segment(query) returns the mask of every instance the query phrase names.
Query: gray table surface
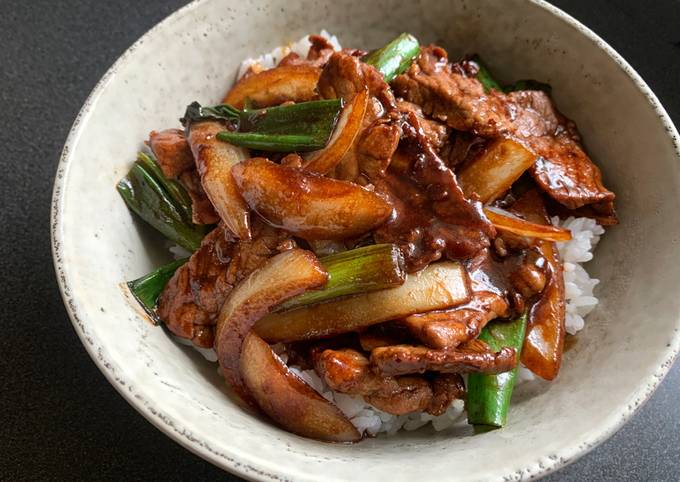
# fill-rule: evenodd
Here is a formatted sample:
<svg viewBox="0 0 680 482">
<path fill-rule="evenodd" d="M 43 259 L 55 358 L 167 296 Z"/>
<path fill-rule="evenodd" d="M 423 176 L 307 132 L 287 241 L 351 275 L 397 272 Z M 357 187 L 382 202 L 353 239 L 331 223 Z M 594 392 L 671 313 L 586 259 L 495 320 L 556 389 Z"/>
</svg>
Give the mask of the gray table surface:
<svg viewBox="0 0 680 482">
<path fill-rule="evenodd" d="M 181 0 L 41 1 L 0 1 L 0 139 L 1 153 L 0 234 L 0 312 L 3 330 L 0 346 L 0 480 L 237 480 L 186 451 L 149 424 L 114 391 L 89 358 L 72 329 L 60 299 L 53 272 L 49 244 L 49 204 L 54 173 L 63 142 L 79 108 L 100 76 L 135 39 L 185 2 Z M 680 1 L 672 0 L 647 2 L 618 1 L 561 0 L 553 2 L 597 32 L 626 58 L 651 86 L 676 122 L 680 124 Z M 547 480 L 680 480 L 680 411 L 676 408 L 680 387 L 680 365 L 676 365 L 652 398 L 629 423 L 612 438 L 575 463 L 550 476 Z"/>
</svg>

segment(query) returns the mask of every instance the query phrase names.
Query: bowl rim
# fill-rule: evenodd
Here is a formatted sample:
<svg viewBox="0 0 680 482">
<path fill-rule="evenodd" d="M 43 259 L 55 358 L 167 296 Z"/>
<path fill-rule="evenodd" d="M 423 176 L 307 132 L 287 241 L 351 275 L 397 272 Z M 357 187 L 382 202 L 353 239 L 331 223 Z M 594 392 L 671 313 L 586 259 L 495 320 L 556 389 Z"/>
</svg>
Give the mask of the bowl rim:
<svg viewBox="0 0 680 482">
<path fill-rule="evenodd" d="M 188 4 L 174 11 L 147 31 L 120 56 L 99 80 L 88 96 L 76 117 L 70 130 L 58 162 L 52 196 L 50 219 L 51 245 L 54 267 L 60 292 L 69 317 L 78 336 L 91 358 L 110 383 L 127 402 L 158 429 L 193 453 L 215 465 L 234 474 L 250 480 L 280 480 L 282 475 L 288 480 L 287 474 L 270 473 L 255 460 L 240 460 L 211 446 L 168 414 L 150 403 L 153 397 L 147 397 L 143 386 L 131 391 L 132 386 L 116 374 L 114 364 L 107 359 L 104 347 L 86 333 L 85 328 L 89 321 L 84 313 L 79 312 L 76 301 L 78 295 L 71 291 L 69 281 L 69 269 L 62 256 L 63 237 L 62 220 L 64 187 L 67 179 L 73 153 L 71 146 L 75 144 L 94 105 L 112 77 L 129 59 L 132 53 L 157 31 L 209 0 L 193 0 Z M 514 480 L 525 475 L 531 480 L 547 475 L 567 465 L 589 452 L 609 438 L 619 429 L 649 400 L 672 366 L 680 350 L 680 332 L 676 330 L 662 362 L 646 379 L 642 379 L 631 397 L 632 402 L 622 408 L 617 417 L 610 417 L 601 423 L 597 435 L 583 437 L 557 452 L 547 460 L 536 458 L 530 466 L 540 468 L 532 472 L 528 467 L 504 475 L 502 480 Z M 543 0 L 525 0 L 529 3 L 548 12 L 593 42 L 597 48 L 605 52 L 632 81 L 658 115 L 674 147 L 676 157 L 680 159 L 680 136 L 670 117 L 654 93 L 642 78 L 620 54 L 594 32 L 567 13 Z"/>
</svg>

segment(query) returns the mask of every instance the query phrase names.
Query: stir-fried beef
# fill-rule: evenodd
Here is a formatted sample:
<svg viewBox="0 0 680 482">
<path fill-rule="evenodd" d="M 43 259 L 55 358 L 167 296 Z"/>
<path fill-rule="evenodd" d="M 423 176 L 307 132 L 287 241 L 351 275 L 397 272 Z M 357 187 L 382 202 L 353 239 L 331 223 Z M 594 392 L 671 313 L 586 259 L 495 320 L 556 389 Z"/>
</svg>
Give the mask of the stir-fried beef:
<svg viewBox="0 0 680 482">
<path fill-rule="evenodd" d="M 402 100 L 397 100 L 397 107 L 400 113 L 405 114 L 411 113 L 416 116 L 419 125 L 428 142 L 436 152 L 440 151 L 447 141 L 450 134 L 450 130 L 447 125 L 432 119 L 426 118 L 421 107 L 416 104 Z"/>
<path fill-rule="evenodd" d="M 394 242 L 400 246 L 404 254 L 408 271 L 415 271 L 445 255 L 453 260 L 469 258 L 489 245 L 489 236 L 493 236 L 495 231 L 482 212 L 480 202 L 466 199 L 457 182 L 454 174 L 437 155 L 427 139 L 414 112 L 407 112 L 402 126 L 403 136 L 400 145 L 400 173 L 392 172 L 385 176 L 372 179 L 378 191 L 387 197 L 393 204 L 395 215 L 373 234 L 378 242 Z"/>
<path fill-rule="evenodd" d="M 349 349 L 342 350 L 323 350 L 314 354 L 314 362 L 316 371 L 332 389 L 344 393 L 364 396 L 367 402 L 379 409 L 395 415 L 399 415 L 424 410 L 434 415 L 442 414 L 453 400 L 464 395 L 464 386 L 460 376 L 438 376 L 431 382 L 422 377 L 416 376 L 393 377 L 377 375 L 371 371 L 368 359 L 357 351 Z"/>
<path fill-rule="evenodd" d="M 361 62 L 357 57 L 345 52 L 335 52 L 322 71 L 318 86 L 322 98 L 342 98 L 348 103 L 358 92 L 368 89 L 369 99 L 366 112 L 363 119 L 361 129 L 354 142 L 335 170 L 335 177 L 346 180 L 355 181 L 362 172 L 377 175 L 384 173 L 397 146 L 401 133 L 399 127 L 388 114 L 396 109 L 396 104 L 391 90 L 378 71 L 371 66 Z"/>
<path fill-rule="evenodd" d="M 422 106 L 424 112 L 454 128 L 487 138 L 502 137 L 512 137 L 527 146 L 538 156 L 538 160 L 531 170 L 532 175 L 541 188 L 562 204 L 573 209 L 589 204 L 612 201 L 615 196 L 603 186 L 600 172 L 585 153 L 580 145 L 580 139 L 573 123 L 558 112 L 548 95 L 540 91 L 523 91 L 506 94 L 493 90 L 486 92 L 479 81 L 452 67 L 444 50 L 438 47 L 429 47 L 423 49 L 418 61 L 412 65 L 408 71 L 394 80 L 393 85 L 395 92 L 409 101 Z"/>
<path fill-rule="evenodd" d="M 487 346 L 478 340 L 473 340 L 454 349 L 435 349 L 419 346 L 400 345 L 376 348 L 371 354 L 370 361 L 375 373 L 387 376 L 393 376 L 423 373 L 427 371 L 432 371 L 446 373 L 471 373 L 475 372 L 488 373 L 500 373 L 513 369 L 517 362 L 516 351 L 512 348 L 506 347 L 495 353 Z"/>
<path fill-rule="evenodd" d="M 227 229 L 220 225 L 205 237 L 199 249 L 193 254 L 188 262 L 178 269 L 161 294 L 158 304 L 158 315 L 173 333 L 183 338 L 191 339 L 197 346 L 212 347 L 214 336 L 213 325 L 224 301 L 235 285 L 277 252 L 292 247 L 290 238 L 284 233 L 261 223 L 256 223 L 253 230 L 254 234 L 252 241 L 236 241 Z"/>
<path fill-rule="evenodd" d="M 419 341 L 429 347 L 440 349 L 454 348 L 465 342 L 476 338 L 480 333 L 482 328 L 491 320 L 497 317 L 505 317 L 509 315 L 509 306 L 505 298 L 493 292 L 487 291 L 474 291 L 472 299 L 465 305 L 448 310 L 412 315 L 406 318 L 402 322 Z"/>
<path fill-rule="evenodd" d="M 194 168 L 194 159 L 187 141 L 183 130 L 177 129 L 167 129 L 162 131 L 152 131 L 149 135 L 148 144 L 155 156 L 164 174 L 169 178 L 173 179 L 178 177 L 184 172 Z"/>
</svg>

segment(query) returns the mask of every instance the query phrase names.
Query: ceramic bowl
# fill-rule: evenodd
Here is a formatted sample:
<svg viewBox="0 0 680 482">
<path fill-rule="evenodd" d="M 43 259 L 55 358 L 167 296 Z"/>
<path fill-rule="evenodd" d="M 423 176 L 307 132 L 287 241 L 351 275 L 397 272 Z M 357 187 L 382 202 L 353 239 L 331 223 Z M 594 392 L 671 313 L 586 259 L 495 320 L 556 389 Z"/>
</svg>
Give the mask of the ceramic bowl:
<svg viewBox="0 0 680 482">
<path fill-rule="evenodd" d="M 680 239 L 680 225 L 675 222 L 680 204 L 680 160 L 677 131 L 649 87 L 616 52 L 586 27 L 545 2 L 524 0 L 422 0 L 417 2 L 348 0 L 334 2 L 257 0 L 246 1 L 208 0 L 194 2 L 167 18 L 136 42 L 101 79 L 80 112 L 66 143 L 55 181 L 52 216 L 54 261 L 64 301 L 83 344 L 109 381 L 136 409 L 170 437 L 212 463 L 249 479 L 326 481 L 333 480 L 518 480 L 540 476 L 576 459 L 616 431 L 651 394 L 671 366 L 680 345 L 680 268 L 676 256 Z M 558 106 L 579 125 L 589 152 L 603 170 L 606 184 L 616 192 L 621 225 L 607 231 L 588 270 L 602 281 L 597 293 L 602 304 L 589 316 L 574 348 L 566 354 L 558 380 L 550 384 L 525 385 L 517 391 L 505 429 L 476 436 L 464 425 L 442 433 L 425 430 L 367 440 L 352 446 L 320 443 L 287 433 L 247 410 L 229 395 L 215 368 L 190 349 L 173 342 L 162 329 L 150 325 L 126 296 L 120 282 L 138 277 L 168 259 L 161 239 L 129 212 L 113 187 L 127 171 L 149 130 L 174 126 L 189 101 L 217 103 L 233 80 L 239 61 L 324 28 L 335 34 L 348 46 L 375 48 L 402 31 L 413 32 L 423 43 L 436 42 L 447 48 L 452 57 L 478 51 L 504 81 L 520 78 L 537 78 L 551 83 Z"/>
</svg>

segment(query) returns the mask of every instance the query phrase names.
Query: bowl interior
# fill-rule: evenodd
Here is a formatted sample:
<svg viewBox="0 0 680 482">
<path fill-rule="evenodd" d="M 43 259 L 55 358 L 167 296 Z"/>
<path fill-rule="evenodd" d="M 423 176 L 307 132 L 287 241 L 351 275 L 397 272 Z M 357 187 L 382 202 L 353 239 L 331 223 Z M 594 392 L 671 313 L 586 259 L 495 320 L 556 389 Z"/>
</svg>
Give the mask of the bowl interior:
<svg viewBox="0 0 680 482">
<path fill-rule="evenodd" d="M 234 2 L 207 0 L 189 5 L 156 27 L 131 49 L 101 81 L 79 117 L 65 149 L 55 185 L 54 224 L 55 262 L 66 302 L 84 344 L 110 380 L 133 405 L 169 435 L 212 462 L 249 477 L 306 480 L 348 479 L 359 473 L 367 479 L 407 480 L 417 476 L 488 480 L 508 476 L 532 476 L 562 465 L 604 439 L 644 401 L 665 373 L 678 347 L 680 265 L 674 262 L 680 237 L 676 216 L 680 198 L 680 166 L 672 125 L 637 81 L 584 30 L 543 4 L 520 0 L 373 2 L 350 0 L 320 4 L 311 0 Z M 240 61 L 324 28 L 338 36 L 343 45 L 372 49 L 402 31 L 412 32 L 424 43 L 435 42 L 447 48 L 451 57 L 479 52 L 503 81 L 531 77 L 551 83 L 560 110 L 577 122 L 589 152 L 603 170 L 606 183 L 616 193 L 621 225 L 607 231 L 588 270 L 602 281 L 596 294 L 602 300 L 566 357 L 558 381 L 521 387 L 516 394 L 507 429 L 476 436 L 464 425 L 441 433 L 425 430 L 369 440 L 354 446 L 322 444 L 286 433 L 248 411 L 228 394 L 215 369 L 192 350 L 174 343 L 162 329 L 150 325 L 126 295 L 120 284 L 150 271 L 168 258 L 163 240 L 131 215 L 115 190 L 150 130 L 175 126 L 189 101 L 218 102 L 232 81 Z"/>
</svg>

